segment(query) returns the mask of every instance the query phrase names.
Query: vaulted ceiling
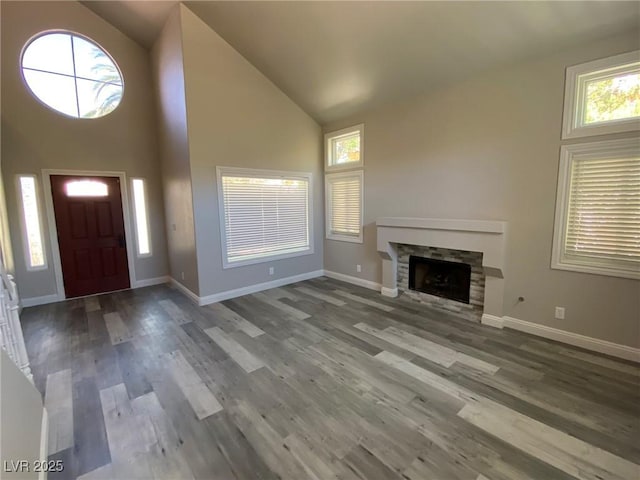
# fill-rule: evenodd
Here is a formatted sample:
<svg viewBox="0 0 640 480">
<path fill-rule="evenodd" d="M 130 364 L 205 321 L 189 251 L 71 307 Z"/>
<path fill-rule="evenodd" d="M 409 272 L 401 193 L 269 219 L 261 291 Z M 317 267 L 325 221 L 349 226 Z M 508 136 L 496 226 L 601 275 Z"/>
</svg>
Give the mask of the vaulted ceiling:
<svg viewBox="0 0 640 480">
<path fill-rule="evenodd" d="M 395 1 L 325 2 L 271 2 L 185 1 L 186 5 L 299 105 L 321 124 L 349 116 L 364 110 L 496 67 L 631 30 L 640 31 L 640 3 L 607 1 L 463 2 L 399 2 Z M 177 1 L 119 1 L 89 1 L 83 3 L 142 45 L 151 47 L 171 9 Z"/>
</svg>

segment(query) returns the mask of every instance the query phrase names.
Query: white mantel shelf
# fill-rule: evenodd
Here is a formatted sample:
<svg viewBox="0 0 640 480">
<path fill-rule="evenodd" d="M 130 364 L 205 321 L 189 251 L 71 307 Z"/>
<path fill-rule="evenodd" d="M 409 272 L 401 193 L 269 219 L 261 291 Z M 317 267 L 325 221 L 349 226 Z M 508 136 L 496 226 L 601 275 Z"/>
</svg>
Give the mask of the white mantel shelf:
<svg viewBox="0 0 640 480">
<path fill-rule="evenodd" d="M 482 264 L 485 275 L 485 292 L 483 321 L 485 318 L 502 317 L 507 226 L 507 221 L 433 218 L 389 217 L 381 217 L 376 220 L 377 240 L 377 249 L 382 261 L 382 294 L 388 296 L 398 295 L 397 282 L 397 244 L 403 244 L 425 246 L 479 252 L 483 254 Z"/>
<path fill-rule="evenodd" d="M 477 232 L 503 234 L 506 232 L 506 222 L 502 221 L 469 220 L 463 219 L 420 218 L 409 217 L 382 217 L 377 219 L 376 224 L 377 227 L 388 227 L 411 228 L 438 230 L 447 230 Z"/>
</svg>

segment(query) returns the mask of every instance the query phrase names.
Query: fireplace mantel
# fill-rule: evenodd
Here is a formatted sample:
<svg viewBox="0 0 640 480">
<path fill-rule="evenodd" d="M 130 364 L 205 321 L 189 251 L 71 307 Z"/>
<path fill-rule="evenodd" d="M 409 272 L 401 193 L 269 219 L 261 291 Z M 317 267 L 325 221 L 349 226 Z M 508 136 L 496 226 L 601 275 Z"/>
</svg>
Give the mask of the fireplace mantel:
<svg viewBox="0 0 640 480">
<path fill-rule="evenodd" d="M 381 227 L 415 228 L 422 229 L 441 230 L 462 231 L 504 234 L 506 230 L 506 222 L 502 221 L 491 221 L 479 220 L 457 219 L 427 218 L 401 217 L 382 217 L 377 219 L 376 226 Z"/>
<path fill-rule="evenodd" d="M 486 278 L 483 320 L 491 321 L 491 317 L 502 317 L 507 223 L 502 221 L 455 219 L 396 217 L 383 217 L 376 220 L 377 234 L 377 249 L 382 259 L 382 295 L 397 297 L 397 244 L 417 245 L 480 252 L 483 254 L 483 268 Z"/>
</svg>

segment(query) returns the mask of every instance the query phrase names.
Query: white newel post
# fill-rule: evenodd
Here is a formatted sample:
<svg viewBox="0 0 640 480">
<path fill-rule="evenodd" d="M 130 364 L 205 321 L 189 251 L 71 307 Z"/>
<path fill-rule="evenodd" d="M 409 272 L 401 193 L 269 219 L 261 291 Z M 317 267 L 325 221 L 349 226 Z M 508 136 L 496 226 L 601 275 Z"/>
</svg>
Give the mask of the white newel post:
<svg viewBox="0 0 640 480">
<path fill-rule="evenodd" d="M 19 316 L 19 299 L 16 286 L 12 276 L 5 271 L 4 266 L 0 262 L 1 270 L 0 307 L 0 346 L 6 351 L 9 356 L 30 380 L 33 381 Z"/>
</svg>

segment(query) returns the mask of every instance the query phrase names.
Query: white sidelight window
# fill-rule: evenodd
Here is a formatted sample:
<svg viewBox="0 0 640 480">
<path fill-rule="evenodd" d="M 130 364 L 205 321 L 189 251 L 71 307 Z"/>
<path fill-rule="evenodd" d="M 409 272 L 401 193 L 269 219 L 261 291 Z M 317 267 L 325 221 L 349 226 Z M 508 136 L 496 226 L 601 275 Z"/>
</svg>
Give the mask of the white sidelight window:
<svg viewBox="0 0 640 480">
<path fill-rule="evenodd" d="M 312 200 L 311 173 L 282 172 L 276 171 L 218 167 L 217 171 L 218 191 L 224 268 L 263 262 L 313 253 L 311 204 Z"/>
<path fill-rule="evenodd" d="M 138 178 L 133 178 L 132 182 L 133 202 L 134 206 L 137 246 L 137 253 L 139 257 L 151 256 L 151 243 L 149 231 L 149 223 L 147 207 L 148 204 L 146 195 L 145 180 Z"/>
<path fill-rule="evenodd" d="M 21 222 L 23 243 L 27 270 L 39 270 L 47 268 L 45 255 L 45 251 L 42 233 L 42 228 L 37 189 L 36 177 L 32 175 L 22 175 L 18 177 L 18 183 L 19 199 L 21 207 Z"/>
<path fill-rule="evenodd" d="M 566 76 L 563 130 L 563 139 L 640 130 L 640 51 L 631 52 L 590 62 L 567 68 Z"/>
<path fill-rule="evenodd" d="M 613 140 L 569 145 L 562 146 L 557 197 L 552 266 L 554 268 L 630 278 L 640 278 L 640 139 L 635 138 Z"/>
<path fill-rule="evenodd" d="M 328 239 L 362 243 L 363 239 L 362 225 L 363 221 L 363 170 L 356 171 L 327 174 L 325 178 L 326 213 L 326 235 Z"/>
</svg>

